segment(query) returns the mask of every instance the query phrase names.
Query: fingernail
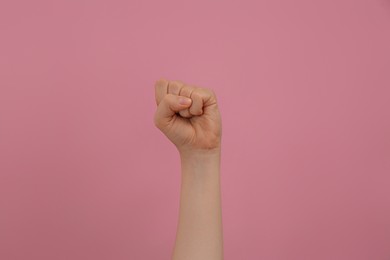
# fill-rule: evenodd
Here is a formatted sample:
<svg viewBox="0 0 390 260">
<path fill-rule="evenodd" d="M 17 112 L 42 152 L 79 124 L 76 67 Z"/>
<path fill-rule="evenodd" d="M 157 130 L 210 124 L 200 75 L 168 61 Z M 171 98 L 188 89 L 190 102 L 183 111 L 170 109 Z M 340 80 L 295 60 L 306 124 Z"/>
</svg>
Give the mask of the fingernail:
<svg viewBox="0 0 390 260">
<path fill-rule="evenodd" d="M 179 101 L 180 104 L 183 105 L 187 105 L 191 104 L 192 100 L 189 98 L 181 97 Z"/>
</svg>

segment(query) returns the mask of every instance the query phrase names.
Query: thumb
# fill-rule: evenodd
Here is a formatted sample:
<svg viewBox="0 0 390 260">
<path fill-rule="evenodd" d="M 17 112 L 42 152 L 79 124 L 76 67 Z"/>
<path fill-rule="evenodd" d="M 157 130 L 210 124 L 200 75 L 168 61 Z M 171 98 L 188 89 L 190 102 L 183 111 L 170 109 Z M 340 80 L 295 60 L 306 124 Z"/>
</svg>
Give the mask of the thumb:
<svg viewBox="0 0 390 260">
<path fill-rule="evenodd" d="M 176 113 L 180 111 L 188 108 L 192 104 L 192 100 L 189 98 L 172 94 L 167 94 L 161 101 L 157 108 L 157 110 L 155 116 L 155 123 L 157 127 L 165 126 L 168 125 L 172 118 Z"/>
</svg>

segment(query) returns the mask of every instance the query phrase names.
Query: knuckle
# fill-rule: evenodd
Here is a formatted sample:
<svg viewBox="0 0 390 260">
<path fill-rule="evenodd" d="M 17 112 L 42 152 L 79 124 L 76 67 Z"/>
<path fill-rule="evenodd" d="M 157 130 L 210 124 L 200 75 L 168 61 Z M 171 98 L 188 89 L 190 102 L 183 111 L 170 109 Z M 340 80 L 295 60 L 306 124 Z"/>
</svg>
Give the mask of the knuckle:
<svg viewBox="0 0 390 260">
<path fill-rule="evenodd" d="M 180 85 L 184 85 L 184 82 L 180 80 L 174 80 L 173 82 L 176 84 Z"/>
<path fill-rule="evenodd" d="M 162 85 L 168 81 L 164 78 L 161 78 L 155 81 L 155 85 L 156 87 Z"/>
<path fill-rule="evenodd" d="M 202 98 L 201 94 L 200 94 L 198 89 L 198 92 L 196 88 L 192 93 L 191 96 L 191 98 L 199 99 Z"/>
<path fill-rule="evenodd" d="M 192 86 L 188 85 L 184 85 L 181 90 L 180 95 L 185 95 L 183 96 L 191 97 L 191 95 L 194 89 Z"/>
<path fill-rule="evenodd" d="M 216 99 L 216 95 L 214 91 L 212 89 L 208 88 L 199 88 L 199 90 L 198 88 L 196 92 L 195 90 L 195 94 L 197 98 L 206 99 L 211 99 L 209 98 Z"/>
<path fill-rule="evenodd" d="M 177 94 L 175 95 L 179 94 L 180 90 L 180 85 L 176 82 L 178 81 L 171 81 L 168 86 L 168 93 L 173 94 Z"/>
<path fill-rule="evenodd" d="M 208 89 L 208 96 L 210 99 L 211 100 L 214 102 L 217 102 L 217 97 L 215 91 L 212 89 Z"/>
<path fill-rule="evenodd" d="M 201 88 L 200 90 L 203 95 L 205 96 L 209 96 L 211 94 L 211 90 L 208 88 Z"/>
</svg>

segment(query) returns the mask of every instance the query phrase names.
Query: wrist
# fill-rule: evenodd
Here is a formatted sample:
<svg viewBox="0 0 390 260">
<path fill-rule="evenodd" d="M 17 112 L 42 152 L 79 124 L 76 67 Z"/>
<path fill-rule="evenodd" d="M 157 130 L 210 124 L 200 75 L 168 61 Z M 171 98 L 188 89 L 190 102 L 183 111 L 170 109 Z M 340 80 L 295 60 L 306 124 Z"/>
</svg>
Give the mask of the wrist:
<svg viewBox="0 0 390 260">
<path fill-rule="evenodd" d="M 186 178 L 190 176 L 194 177 L 199 180 L 209 180 L 210 177 L 215 176 L 219 176 L 220 172 L 220 167 L 221 151 L 219 148 L 214 150 L 200 150 L 194 151 L 188 152 L 190 151 L 180 153 L 182 176 Z"/>
<path fill-rule="evenodd" d="M 182 161 L 190 160 L 203 161 L 211 161 L 220 160 L 221 152 L 221 147 L 217 147 L 212 149 L 192 150 L 179 150 L 180 157 Z"/>
</svg>

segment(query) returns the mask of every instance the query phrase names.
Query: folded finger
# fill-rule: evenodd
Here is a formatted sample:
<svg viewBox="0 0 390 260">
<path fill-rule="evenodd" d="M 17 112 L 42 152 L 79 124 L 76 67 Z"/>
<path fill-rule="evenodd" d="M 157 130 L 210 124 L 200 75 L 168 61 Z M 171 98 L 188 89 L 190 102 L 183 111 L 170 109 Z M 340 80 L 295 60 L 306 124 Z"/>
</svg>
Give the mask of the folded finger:
<svg viewBox="0 0 390 260">
<path fill-rule="evenodd" d="M 168 94 L 168 85 L 169 81 L 163 78 L 161 78 L 155 82 L 155 94 L 156 104 L 159 105 L 161 101 L 164 97 L 164 96 Z"/>
</svg>

